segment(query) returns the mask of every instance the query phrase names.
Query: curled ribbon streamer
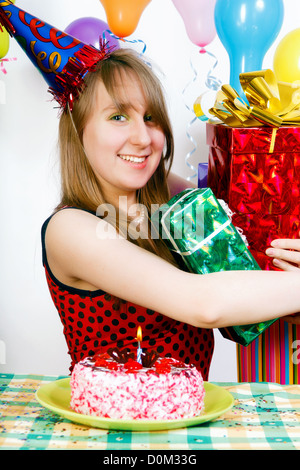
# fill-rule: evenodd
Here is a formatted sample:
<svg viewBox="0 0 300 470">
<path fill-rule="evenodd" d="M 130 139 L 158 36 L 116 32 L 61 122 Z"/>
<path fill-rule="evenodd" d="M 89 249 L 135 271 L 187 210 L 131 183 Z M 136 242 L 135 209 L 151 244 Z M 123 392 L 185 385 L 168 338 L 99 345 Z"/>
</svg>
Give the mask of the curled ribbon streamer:
<svg viewBox="0 0 300 470">
<path fill-rule="evenodd" d="M 221 86 L 222 84 L 222 82 L 211 73 L 214 71 L 218 64 L 218 61 L 215 55 L 210 52 L 206 50 L 205 52 L 214 59 L 215 59 L 215 62 L 213 66 L 209 72 L 208 73 L 207 78 L 205 83 L 208 89 L 217 91 Z"/>
<path fill-rule="evenodd" d="M 134 44 L 142 44 L 143 46 L 142 53 L 141 51 L 140 56 L 142 56 L 145 54 L 147 46 L 146 46 L 145 42 L 139 39 L 137 40 L 130 40 L 120 37 L 119 37 L 112 33 L 113 32 L 109 30 L 105 30 L 102 35 L 105 42 L 109 42 L 104 34 L 107 33 L 112 37 L 120 41 L 129 43 Z M 150 63 L 146 61 L 147 65 L 151 68 L 152 67 Z"/>
<path fill-rule="evenodd" d="M 202 105 L 207 101 L 211 104 L 210 97 L 213 92 L 218 90 L 221 88 L 222 82 L 212 74 L 212 73 L 217 66 L 218 65 L 218 61 L 214 54 L 207 51 L 205 51 L 208 55 L 215 59 L 215 63 L 211 69 L 208 73 L 205 84 L 209 91 L 210 92 L 206 91 L 199 96 L 194 104 L 194 111 L 198 119 L 204 122 L 212 118 L 212 116 L 208 116 L 205 111 L 205 106 Z"/>
<path fill-rule="evenodd" d="M 239 76 L 240 82 L 248 102 L 244 101 L 234 89 L 229 85 L 223 85 L 216 95 L 214 105 L 209 111 L 210 115 L 214 116 L 227 125 L 231 127 L 248 127 L 269 126 L 277 128 L 283 125 L 292 125 L 299 126 L 300 122 L 300 83 L 291 83 L 277 82 L 273 70 L 267 69 L 268 70 L 244 73 Z M 196 101 L 194 105 L 194 112 L 198 118 L 203 119 L 203 111 L 201 108 L 201 95 Z M 272 136 L 275 138 L 276 131 Z"/>
<path fill-rule="evenodd" d="M 218 64 L 218 61 L 214 54 L 205 50 L 205 53 L 212 57 L 215 61 L 212 67 L 209 71 L 207 75 L 205 84 L 209 90 L 217 91 L 221 85 L 221 81 L 214 76 L 213 73 Z M 190 180 L 198 176 L 197 170 L 194 166 L 190 164 L 189 160 L 196 151 L 197 149 L 197 144 L 195 140 L 189 132 L 189 130 L 196 120 L 197 120 L 198 116 L 197 116 L 188 124 L 186 132 L 187 136 L 194 146 L 193 150 L 186 155 L 185 161 L 188 167 L 195 173 L 191 176 L 186 179 Z M 182 93 L 183 97 L 187 89 L 190 85 L 196 81 L 198 75 L 196 70 L 193 65 L 192 61 L 190 61 L 190 65 L 192 70 L 194 74 L 193 80 L 186 86 Z M 186 108 L 190 111 L 194 111 L 185 103 Z M 206 116 L 203 113 L 203 121 L 207 120 Z"/>
<path fill-rule="evenodd" d="M 186 134 L 188 138 L 191 142 L 193 146 L 193 149 L 187 154 L 185 158 L 185 162 L 188 167 L 193 173 L 191 176 L 187 177 L 188 182 L 189 181 L 196 177 L 197 177 L 197 170 L 189 161 L 193 154 L 196 152 L 197 148 L 197 144 L 195 140 L 190 133 L 189 130 L 197 119 L 197 116 L 196 118 L 194 117 L 187 126 L 186 130 Z M 190 65 L 194 75 L 192 80 L 188 83 L 182 92 L 182 93 L 183 98 L 187 90 L 197 79 L 198 75 L 196 70 L 193 65 L 192 61 L 190 59 Z M 193 109 L 189 107 L 187 103 L 184 100 L 186 108 L 193 113 Z"/>
<path fill-rule="evenodd" d="M 9 62 L 17 60 L 17 58 L 3 58 L 5 59 L 0 59 L 0 70 L 5 74 L 7 74 L 7 71 L 4 66 L 4 62 Z"/>
<path fill-rule="evenodd" d="M 197 177 L 197 170 L 189 161 L 189 160 L 196 151 L 197 149 L 197 144 L 195 140 L 189 132 L 190 127 L 192 126 L 197 119 L 198 118 L 193 118 L 191 122 L 189 123 L 187 127 L 186 134 L 187 136 L 194 146 L 194 147 L 191 152 L 188 153 L 185 158 L 186 165 L 194 172 L 192 176 L 187 177 L 188 182 L 189 181 L 196 177 Z"/>
</svg>

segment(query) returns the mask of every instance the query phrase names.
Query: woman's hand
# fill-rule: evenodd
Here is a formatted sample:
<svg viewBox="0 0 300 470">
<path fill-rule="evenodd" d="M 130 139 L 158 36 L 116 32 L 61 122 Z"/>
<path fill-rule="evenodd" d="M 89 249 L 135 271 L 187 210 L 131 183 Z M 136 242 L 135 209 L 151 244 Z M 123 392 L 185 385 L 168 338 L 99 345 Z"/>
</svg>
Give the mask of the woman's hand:
<svg viewBox="0 0 300 470">
<path fill-rule="evenodd" d="M 266 250 L 267 255 L 273 258 L 273 262 L 274 266 L 285 271 L 300 271 L 300 239 L 276 239 L 271 242 L 271 247 Z"/>
<path fill-rule="evenodd" d="M 271 242 L 271 247 L 266 250 L 267 255 L 273 258 L 273 262 L 274 266 L 285 271 L 300 271 L 300 239 L 277 239 Z M 300 324 L 300 313 L 296 313 L 282 318 L 289 323 L 296 324 Z"/>
</svg>

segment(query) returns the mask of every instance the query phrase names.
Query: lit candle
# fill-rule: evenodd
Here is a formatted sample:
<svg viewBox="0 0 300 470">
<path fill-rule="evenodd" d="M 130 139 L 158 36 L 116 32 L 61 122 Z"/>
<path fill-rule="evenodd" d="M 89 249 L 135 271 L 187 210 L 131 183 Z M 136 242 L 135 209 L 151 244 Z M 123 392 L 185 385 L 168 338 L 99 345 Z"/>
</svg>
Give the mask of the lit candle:
<svg viewBox="0 0 300 470">
<path fill-rule="evenodd" d="M 141 365 L 142 363 L 142 357 L 141 359 L 142 350 L 140 346 L 140 342 L 142 341 L 142 330 L 140 326 L 139 325 L 137 332 L 137 338 L 136 338 L 138 341 L 137 358 L 137 363 L 138 361 Z"/>
</svg>

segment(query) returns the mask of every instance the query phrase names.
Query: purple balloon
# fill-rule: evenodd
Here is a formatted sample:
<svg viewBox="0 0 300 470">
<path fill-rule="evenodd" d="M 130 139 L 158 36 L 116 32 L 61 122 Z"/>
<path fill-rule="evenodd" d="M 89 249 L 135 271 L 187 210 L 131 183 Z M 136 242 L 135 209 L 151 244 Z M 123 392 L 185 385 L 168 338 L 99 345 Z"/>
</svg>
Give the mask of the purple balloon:
<svg viewBox="0 0 300 470">
<path fill-rule="evenodd" d="M 108 24 L 101 20 L 96 18 L 90 17 L 86 17 L 73 21 L 65 30 L 65 32 L 79 40 L 98 49 L 100 48 L 99 40 L 104 38 L 108 42 L 109 46 L 115 49 L 119 49 L 119 44 L 118 40 L 109 33 L 110 30 Z"/>
</svg>

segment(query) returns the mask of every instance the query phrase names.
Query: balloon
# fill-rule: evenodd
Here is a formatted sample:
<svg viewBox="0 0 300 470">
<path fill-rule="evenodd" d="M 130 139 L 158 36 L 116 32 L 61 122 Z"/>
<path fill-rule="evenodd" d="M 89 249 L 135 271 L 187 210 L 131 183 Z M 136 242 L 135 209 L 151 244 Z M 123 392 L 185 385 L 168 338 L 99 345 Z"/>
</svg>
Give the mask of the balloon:
<svg viewBox="0 0 300 470">
<path fill-rule="evenodd" d="M 109 26 L 111 31 L 118 37 L 123 38 L 131 35 L 135 30 L 137 26 L 141 16 L 144 10 L 151 0 L 100 0 L 106 12 L 107 20 Z"/>
<path fill-rule="evenodd" d="M 10 39 L 9 34 L 4 27 L 3 29 L 2 27 L 2 32 L 0 28 L 0 59 L 3 59 L 6 55 L 8 52 L 10 43 Z"/>
<path fill-rule="evenodd" d="M 7 54 L 9 49 L 10 43 L 10 39 L 9 35 L 7 31 L 4 27 L 0 25 L 0 60 L 4 58 Z M 15 4 L 15 0 L 11 0 L 11 3 Z"/>
<path fill-rule="evenodd" d="M 276 38 L 281 28 L 283 21 L 284 11 L 283 0 L 217 0 L 215 8 L 215 22 L 217 33 L 229 56 L 230 62 L 230 84 L 237 92 L 243 96 L 243 92 L 239 80 L 239 74 L 241 73 L 261 70 L 264 57 L 266 53 Z"/>
<path fill-rule="evenodd" d="M 103 39 L 103 34 L 106 41 L 115 49 L 119 48 L 119 41 L 109 34 L 109 28 L 106 22 L 96 18 L 89 17 L 85 17 L 74 21 L 65 29 L 65 32 L 78 39 L 88 44 L 92 45 L 98 49 L 100 48 L 99 39 Z"/>
<path fill-rule="evenodd" d="M 189 39 L 196 45 L 202 48 L 199 52 L 205 52 L 204 47 L 208 45 L 215 38 L 216 34 L 214 15 L 214 11 L 216 0 L 172 0 L 174 5 L 182 17 Z"/>
<path fill-rule="evenodd" d="M 300 81 L 300 29 L 295 29 L 286 35 L 280 42 L 276 48 L 274 56 L 273 63 L 274 72 L 278 81 L 288 82 L 292 83 L 295 81 Z"/>
</svg>

